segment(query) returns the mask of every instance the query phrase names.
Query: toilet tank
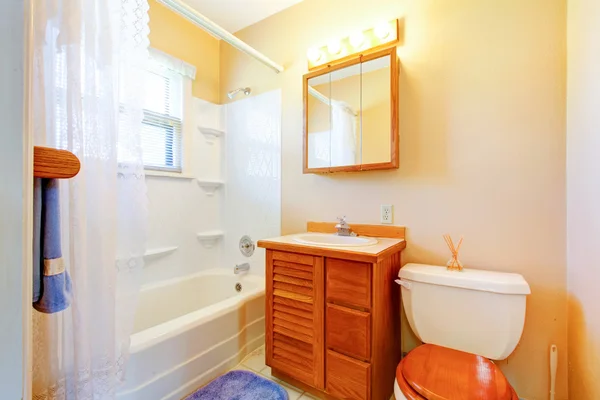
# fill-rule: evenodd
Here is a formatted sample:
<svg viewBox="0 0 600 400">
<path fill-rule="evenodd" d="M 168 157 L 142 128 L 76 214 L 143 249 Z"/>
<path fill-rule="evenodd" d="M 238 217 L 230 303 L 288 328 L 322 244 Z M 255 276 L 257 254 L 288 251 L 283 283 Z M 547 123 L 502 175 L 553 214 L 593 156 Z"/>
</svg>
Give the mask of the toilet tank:
<svg viewBox="0 0 600 400">
<path fill-rule="evenodd" d="M 417 264 L 407 264 L 399 272 L 403 304 L 408 321 L 414 333 L 424 342 L 483 356 L 490 359 L 499 360 L 505 359 L 513 352 L 521 337 L 524 325 L 526 305 L 526 297 L 530 292 L 529 285 L 520 274 L 465 269 L 461 272 L 449 271 L 445 267 Z"/>
</svg>

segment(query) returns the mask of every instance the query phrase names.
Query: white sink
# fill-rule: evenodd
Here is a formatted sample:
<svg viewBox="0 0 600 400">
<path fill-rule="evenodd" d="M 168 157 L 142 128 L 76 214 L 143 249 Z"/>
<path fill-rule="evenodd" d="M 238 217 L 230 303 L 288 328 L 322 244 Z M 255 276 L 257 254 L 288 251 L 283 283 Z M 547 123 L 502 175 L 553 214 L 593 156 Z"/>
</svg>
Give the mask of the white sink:
<svg viewBox="0 0 600 400">
<path fill-rule="evenodd" d="M 366 237 L 340 236 L 333 234 L 305 233 L 294 236 L 293 240 L 299 243 L 312 245 L 323 246 L 348 247 L 355 247 L 370 246 L 378 243 L 377 239 Z"/>
</svg>

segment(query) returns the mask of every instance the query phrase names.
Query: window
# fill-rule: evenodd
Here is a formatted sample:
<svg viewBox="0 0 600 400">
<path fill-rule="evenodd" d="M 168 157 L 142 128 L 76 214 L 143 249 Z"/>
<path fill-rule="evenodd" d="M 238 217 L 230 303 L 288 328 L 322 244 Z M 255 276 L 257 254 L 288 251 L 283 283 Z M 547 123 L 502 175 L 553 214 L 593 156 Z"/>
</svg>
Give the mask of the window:
<svg viewBox="0 0 600 400">
<path fill-rule="evenodd" d="M 145 94 L 143 105 L 143 118 L 141 130 L 141 143 L 143 151 L 143 161 L 145 169 L 179 173 L 183 170 L 183 143 L 184 103 L 191 98 L 191 82 L 195 77 L 195 67 L 160 51 L 150 48 L 150 60 L 141 80 Z M 56 54 L 54 61 L 56 71 L 53 89 L 56 98 L 55 107 L 56 118 L 54 139 L 56 148 L 65 148 L 82 146 L 81 142 L 68 143 L 66 133 L 70 125 L 80 123 L 69 119 L 68 106 L 79 98 L 76 92 L 71 91 L 69 97 L 66 61 L 66 52 Z M 119 125 L 120 133 L 128 129 L 128 119 L 125 108 L 125 98 L 121 97 L 121 111 Z M 95 96 L 97 100 L 113 94 L 102 91 L 103 87 L 98 84 L 99 92 L 86 93 L 84 79 L 81 89 L 84 95 Z M 119 146 L 117 156 L 119 163 L 127 163 L 131 156 L 124 152 L 124 146 Z M 122 86 L 119 90 L 119 96 L 124 96 L 126 91 Z M 95 74 L 94 79 L 101 79 L 102 74 Z M 112 119 L 106 119 L 108 129 Z M 126 81 L 119 84 L 125 85 Z M 103 123 L 101 118 L 98 123 Z M 81 76 L 85 75 L 82 71 Z"/>
<path fill-rule="evenodd" d="M 178 172 L 182 172 L 182 141 L 183 119 L 183 76 L 172 70 L 154 65 L 144 73 L 144 83 L 146 94 L 143 106 L 144 119 L 141 132 L 142 136 L 143 158 L 145 169 Z"/>
</svg>

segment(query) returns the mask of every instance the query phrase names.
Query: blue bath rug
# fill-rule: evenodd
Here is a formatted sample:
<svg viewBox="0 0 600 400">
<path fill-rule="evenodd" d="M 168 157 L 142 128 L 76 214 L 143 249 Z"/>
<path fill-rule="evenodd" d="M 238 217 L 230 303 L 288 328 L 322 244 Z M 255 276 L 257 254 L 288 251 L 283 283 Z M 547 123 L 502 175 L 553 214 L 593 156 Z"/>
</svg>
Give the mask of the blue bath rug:
<svg viewBox="0 0 600 400">
<path fill-rule="evenodd" d="M 251 372 L 240 370 L 236 370 L 227 373 L 212 381 L 212 382 L 188 396 L 185 400 L 288 400 L 288 395 L 284 388 L 274 382 L 259 376 Z"/>
</svg>

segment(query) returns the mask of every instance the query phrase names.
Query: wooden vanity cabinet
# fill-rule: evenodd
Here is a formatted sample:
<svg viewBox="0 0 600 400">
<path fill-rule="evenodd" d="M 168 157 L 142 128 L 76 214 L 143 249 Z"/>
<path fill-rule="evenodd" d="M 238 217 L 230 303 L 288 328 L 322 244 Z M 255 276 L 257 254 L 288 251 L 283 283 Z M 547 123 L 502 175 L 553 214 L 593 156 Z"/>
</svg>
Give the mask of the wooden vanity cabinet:
<svg viewBox="0 0 600 400">
<path fill-rule="evenodd" d="M 315 394 L 334 399 L 388 400 L 392 394 L 396 368 L 400 360 L 400 287 L 395 283 L 400 267 L 400 253 L 404 246 L 397 246 L 379 255 L 360 255 L 332 250 L 310 252 L 311 248 L 285 250 L 272 248 L 263 243 L 266 250 L 266 364 L 272 368 L 272 374 Z"/>
</svg>

